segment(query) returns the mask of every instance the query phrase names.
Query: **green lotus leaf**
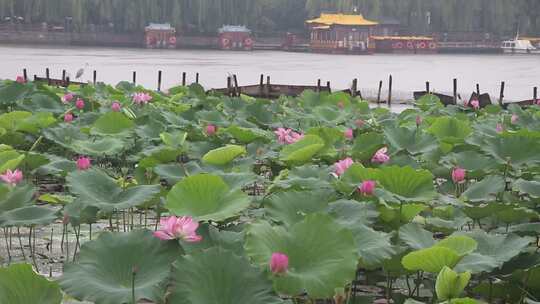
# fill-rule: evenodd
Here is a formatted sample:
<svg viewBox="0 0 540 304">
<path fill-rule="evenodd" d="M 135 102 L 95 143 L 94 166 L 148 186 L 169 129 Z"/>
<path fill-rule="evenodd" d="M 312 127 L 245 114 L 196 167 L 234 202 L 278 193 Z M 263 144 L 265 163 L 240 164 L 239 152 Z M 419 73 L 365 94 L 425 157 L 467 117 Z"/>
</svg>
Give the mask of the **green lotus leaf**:
<svg viewBox="0 0 540 304">
<path fill-rule="evenodd" d="M 110 212 L 114 210 L 122 210 L 142 205 L 147 202 L 153 199 L 156 195 L 160 193 L 160 185 L 143 185 L 131 187 L 123 190 L 116 182 L 116 181 L 103 172 L 96 169 L 89 170 L 72 172 L 67 177 L 67 182 L 71 193 L 76 194 L 78 200 L 86 205 L 97 207 L 106 212 Z"/>
<path fill-rule="evenodd" d="M 494 201 L 498 193 L 504 191 L 505 187 L 505 182 L 502 176 L 495 175 L 491 175 L 486 177 L 482 180 L 471 185 L 467 189 L 461 196 L 462 199 L 473 202 L 479 202 Z"/>
<path fill-rule="evenodd" d="M 508 224 L 519 222 L 523 222 L 525 220 L 529 220 L 537 218 L 538 216 L 537 212 L 527 208 L 523 207 L 519 207 L 513 208 L 510 207 L 500 211 L 495 214 L 495 217 L 503 223 Z"/>
<path fill-rule="evenodd" d="M 232 125 L 222 131 L 226 132 L 241 143 L 247 144 L 252 142 L 258 139 L 262 139 L 268 141 L 270 136 L 267 132 L 260 129 L 254 128 L 246 128 L 235 125 Z"/>
<path fill-rule="evenodd" d="M 207 153 L 203 156 L 202 161 L 207 164 L 214 165 L 222 166 L 228 164 L 238 157 L 244 154 L 247 152 L 245 148 L 241 146 L 233 145 L 227 145 L 227 146 L 212 150 Z"/>
<path fill-rule="evenodd" d="M 357 246 L 358 254 L 360 257 L 360 265 L 365 268 L 374 269 L 381 266 L 384 261 L 390 259 L 397 253 L 391 241 L 392 234 L 387 233 L 375 230 L 369 227 L 362 225 L 358 226 L 348 227 L 353 233 Z"/>
<path fill-rule="evenodd" d="M 6 113 L 0 115 L 0 127 L 1 127 L 9 132 L 13 132 L 18 131 L 20 127 L 24 120 L 32 116 L 32 112 L 20 111 L 14 111 Z"/>
<path fill-rule="evenodd" d="M 186 164 L 171 163 L 169 164 L 161 164 L 157 165 L 153 168 L 154 172 L 171 184 L 174 184 L 178 182 L 183 178 L 189 175 L 198 173 L 202 170 L 196 162 L 190 162 Z"/>
<path fill-rule="evenodd" d="M 477 248 L 477 242 L 473 239 L 467 236 L 461 235 L 453 235 L 438 242 L 433 246 L 440 247 L 444 247 L 452 250 L 456 252 L 460 256 L 464 256 L 476 250 Z"/>
<path fill-rule="evenodd" d="M 402 263 L 405 268 L 411 271 L 418 271 L 420 270 L 432 273 L 438 273 L 446 266 L 452 268 L 459 262 L 461 258 L 454 250 L 443 247 L 434 246 L 429 248 L 414 251 L 406 255 L 402 259 Z"/>
<path fill-rule="evenodd" d="M 193 216 L 200 220 L 222 221 L 237 215 L 250 205 L 250 198 L 240 190 L 231 190 L 230 188 L 221 177 L 208 174 L 197 174 L 185 178 L 179 182 L 172 188 L 167 197 L 166 208 L 171 212 L 180 216 Z"/>
<path fill-rule="evenodd" d="M 436 138 L 429 134 L 417 129 L 412 129 L 401 127 L 395 127 L 393 128 L 386 128 L 384 132 L 386 139 L 390 144 L 393 147 L 397 150 L 405 150 L 414 155 L 425 153 L 432 150 L 437 149 L 439 145 L 436 143 Z"/>
<path fill-rule="evenodd" d="M 409 203 L 401 206 L 385 206 L 383 205 L 379 206 L 378 210 L 380 214 L 380 219 L 385 222 L 391 224 L 396 228 L 403 224 L 408 223 L 412 220 L 421 212 L 428 208 L 427 206 L 422 204 L 413 204 Z"/>
<path fill-rule="evenodd" d="M 0 214 L 0 226 L 5 227 L 9 227 L 14 226 L 18 227 L 22 226 L 26 226 L 45 225 L 50 224 L 58 218 L 57 214 L 57 210 L 50 209 L 46 207 L 30 206 L 23 207 L 6 211 Z"/>
<path fill-rule="evenodd" d="M 52 282 L 34 272 L 31 265 L 27 264 L 14 264 L 6 268 L 0 268 L 0 303 L 19 304 L 39 303 L 40 304 L 60 304 L 62 300 L 62 294 L 58 285 L 56 282 Z"/>
<path fill-rule="evenodd" d="M 480 230 L 474 230 L 476 231 L 465 233 L 457 233 L 460 235 L 465 235 L 474 239 L 478 245 L 477 250 L 472 254 L 466 257 L 456 266 L 455 270 L 463 272 L 464 271 L 479 272 L 479 270 L 488 272 L 497 267 L 501 267 L 506 262 L 513 258 L 525 250 L 532 240 L 530 237 L 520 237 L 514 234 L 502 235 L 489 234 Z M 481 263 L 483 267 L 478 267 L 477 263 Z"/>
<path fill-rule="evenodd" d="M 356 137 L 352 149 L 352 153 L 355 160 L 362 162 L 370 160 L 377 151 L 384 146 L 384 137 L 381 133 L 369 132 L 368 133 L 364 133 Z"/>
<path fill-rule="evenodd" d="M 117 135 L 131 131 L 135 125 L 133 121 L 120 112 L 115 112 L 111 111 L 106 113 L 101 116 L 93 123 L 91 131 L 95 134 L 110 135 Z"/>
<path fill-rule="evenodd" d="M 97 157 L 101 157 L 105 155 L 109 156 L 118 154 L 126 148 L 126 142 L 119 138 L 108 137 L 104 137 L 99 139 L 93 140 L 78 140 L 74 141 L 70 147 L 71 149 L 79 154 L 93 156 Z"/>
<path fill-rule="evenodd" d="M 180 304 L 197 304 L 201 303 L 216 304 L 230 304 L 249 303 L 276 304 L 285 303 L 272 291 L 272 284 L 261 271 L 251 265 L 246 259 L 219 247 L 214 247 L 197 254 L 180 257 L 175 264 L 176 268 L 173 275 L 174 282 L 169 303 Z"/>
<path fill-rule="evenodd" d="M 22 186 L 20 185 L 13 188 L 0 188 L 4 191 L 0 191 L 0 214 L 6 211 L 19 208 L 28 205 L 32 202 L 35 189 L 30 185 L 26 185 Z"/>
<path fill-rule="evenodd" d="M 165 296 L 166 282 L 170 275 L 171 264 L 181 253 L 178 243 L 162 241 L 153 236 L 151 231 L 135 230 L 128 233 L 117 233 L 103 232 L 98 239 L 84 243 L 81 247 L 80 255 L 76 263 L 69 263 L 65 265 L 64 273 L 59 281 L 63 291 L 75 298 L 82 301 L 90 301 L 97 304 L 107 304 L 132 303 L 132 286 L 134 287 L 135 301 L 143 299 L 161 303 Z"/>
<path fill-rule="evenodd" d="M 187 138 L 188 133 L 181 131 L 177 131 L 170 133 L 166 132 L 162 133 L 159 134 L 160 139 L 162 140 L 164 144 L 173 149 L 181 149 L 183 146 Z"/>
<path fill-rule="evenodd" d="M 325 145 L 323 149 L 318 154 L 324 155 L 326 154 L 331 156 L 335 154 L 334 144 L 338 141 L 344 137 L 343 132 L 336 128 L 322 127 L 314 128 L 309 129 L 306 133 L 308 135 L 315 135 L 319 137 L 324 141 Z"/>
<path fill-rule="evenodd" d="M 286 225 L 290 226 L 300 221 L 308 214 L 325 211 L 330 201 L 334 200 L 334 195 L 333 195 L 327 191 L 321 190 L 318 191 L 292 191 L 280 192 L 270 195 L 264 202 L 264 206 L 267 213 L 270 218 L 276 221 L 282 222 Z"/>
<path fill-rule="evenodd" d="M 399 228 L 399 238 L 404 241 L 407 245 L 413 249 L 418 250 L 427 248 L 431 247 L 436 244 L 432 233 L 428 231 L 421 228 L 420 225 L 414 223 L 410 223 L 403 226 Z"/>
<path fill-rule="evenodd" d="M 288 145 L 283 148 L 280 153 L 280 160 L 287 162 L 294 164 L 303 164 L 312 160 L 312 159 L 325 145 L 324 141 L 319 137 L 315 135 L 306 135 L 303 139 L 293 144 Z"/>
<path fill-rule="evenodd" d="M 529 181 L 521 179 L 518 179 L 514 184 L 514 188 L 520 192 L 521 193 L 525 193 L 534 198 L 540 198 L 540 182 L 538 181 Z"/>
<path fill-rule="evenodd" d="M 428 132 L 436 136 L 441 142 L 454 145 L 455 144 L 463 143 L 465 138 L 469 136 L 472 132 L 472 129 L 467 121 L 460 120 L 456 118 L 452 117 L 445 116 L 443 117 L 436 118 L 432 125 L 428 128 Z"/>
<path fill-rule="evenodd" d="M 434 108 L 441 108 L 445 106 L 441 103 L 441 102 L 440 98 L 438 96 L 431 94 L 427 94 L 418 99 L 415 104 L 423 111 L 428 111 Z"/>
<path fill-rule="evenodd" d="M 63 175 L 69 172 L 76 170 L 76 162 L 55 155 L 47 154 L 45 156 L 49 162 L 37 168 L 36 173 L 40 175 L 45 175 L 49 174 L 54 175 L 59 174 Z"/>
<path fill-rule="evenodd" d="M 202 238 L 201 242 L 191 243 L 186 242 L 182 243 L 182 248 L 187 254 L 196 255 L 200 252 L 214 247 L 218 247 L 232 251 L 235 255 L 244 256 L 244 236 L 243 232 L 230 231 L 226 230 L 221 230 L 214 226 L 207 223 L 201 223 L 197 230 L 197 234 L 201 236 Z"/>
<path fill-rule="evenodd" d="M 79 128 L 72 124 L 65 124 L 60 126 L 43 130 L 43 135 L 46 139 L 50 140 L 59 145 L 66 148 L 70 149 L 73 142 L 83 141 L 88 141 L 88 137 L 79 130 Z"/>
<path fill-rule="evenodd" d="M 56 122 L 56 120 L 51 113 L 47 112 L 38 112 L 20 122 L 17 127 L 17 131 L 25 132 L 29 133 L 36 134 L 42 129 L 47 127 Z"/>
<path fill-rule="evenodd" d="M 60 114 L 65 112 L 64 108 L 59 97 L 53 93 L 46 92 L 48 93 L 39 92 L 39 93 L 34 94 L 28 99 L 24 100 L 21 104 L 21 108 L 22 108 L 28 111 L 37 112 L 47 112 L 51 113 Z"/>
<path fill-rule="evenodd" d="M 349 167 L 336 183 L 336 188 L 341 192 L 345 194 L 350 194 L 357 189 L 357 188 L 363 181 L 370 180 L 378 180 L 380 173 L 380 169 L 370 168 L 366 168 L 359 163 L 355 163 Z"/>
<path fill-rule="evenodd" d="M 25 155 L 21 154 L 14 150 L 8 150 L 0 152 L 0 174 L 4 174 L 6 170 L 15 170 L 24 159 Z"/>
<path fill-rule="evenodd" d="M 345 227 L 350 227 L 370 226 L 376 222 L 379 214 L 376 209 L 375 205 L 370 203 L 351 200 L 346 200 L 342 199 L 331 203 L 328 206 L 328 213 L 333 216 L 336 220 Z"/>
<path fill-rule="evenodd" d="M 434 177 L 428 170 L 416 170 L 410 167 L 403 167 L 392 166 L 388 167 L 382 167 L 379 172 L 379 175 L 377 180 L 379 185 L 389 192 L 400 201 L 413 202 L 427 202 L 434 198 L 436 195 L 433 184 Z"/>
<path fill-rule="evenodd" d="M 273 186 L 285 189 L 300 189 L 304 190 L 311 189 L 315 189 L 330 188 L 330 184 L 328 180 L 328 169 L 326 166 L 310 165 L 305 165 L 292 168 L 293 169 L 283 169 L 273 182 Z"/>
<path fill-rule="evenodd" d="M 457 166 L 466 170 L 470 178 L 470 172 L 478 171 L 482 170 L 485 171 L 490 169 L 494 167 L 494 163 L 491 158 L 484 155 L 475 151 L 464 151 L 457 153 L 452 153 L 444 157 L 443 161 L 448 167 L 452 168 Z"/>
<path fill-rule="evenodd" d="M 0 105 L 6 105 L 13 104 L 22 99 L 32 90 L 32 87 L 16 82 L 12 82 L 4 85 L 0 85 Z"/>
<path fill-rule="evenodd" d="M 514 134 L 504 134 L 506 135 L 499 136 L 485 140 L 485 144 L 480 147 L 484 152 L 490 155 L 500 164 L 505 164 L 509 162 L 512 165 L 527 165 L 540 162 L 540 154 L 536 152 L 540 150 L 540 139 Z"/>
<path fill-rule="evenodd" d="M 330 216 L 322 214 L 312 214 L 306 216 L 304 220 L 293 225 L 286 231 L 281 227 L 273 227 L 266 222 L 258 222 L 247 227 L 245 248 L 247 254 L 254 262 L 267 269 L 272 253 L 279 252 L 286 254 L 289 258 L 289 268 L 286 274 L 272 277 L 275 289 L 280 293 L 290 295 L 297 295 L 306 291 L 311 298 L 328 298 L 333 296 L 336 288 L 343 288 L 354 278 L 357 264 L 357 249 L 351 232 L 337 224 Z"/>
<path fill-rule="evenodd" d="M 338 124 L 347 120 L 346 111 L 342 111 L 335 107 L 327 106 L 318 106 L 314 108 L 313 112 L 316 116 L 317 120 L 331 124 Z"/>
<path fill-rule="evenodd" d="M 445 266 L 438 275 L 436 281 L 435 289 L 439 300 L 448 300 L 458 298 L 463 292 L 463 291 L 468 284 L 471 277 L 471 272 L 460 273 L 460 274 Z"/>
</svg>

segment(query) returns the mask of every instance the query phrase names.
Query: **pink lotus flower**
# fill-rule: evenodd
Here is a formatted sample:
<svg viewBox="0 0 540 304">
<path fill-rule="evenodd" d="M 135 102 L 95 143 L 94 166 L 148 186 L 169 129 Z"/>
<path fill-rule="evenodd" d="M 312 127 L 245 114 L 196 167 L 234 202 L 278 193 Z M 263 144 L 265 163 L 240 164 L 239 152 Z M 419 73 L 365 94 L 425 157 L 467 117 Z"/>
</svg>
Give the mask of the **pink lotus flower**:
<svg viewBox="0 0 540 304">
<path fill-rule="evenodd" d="M 73 121 L 74 117 L 72 113 L 68 112 L 69 113 L 65 113 L 64 117 L 64 121 L 67 123 L 69 123 Z"/>
<path fill-rule="evenodd" d="M 512 124 L 516 124 L 519 120 L 519 116 L 515 114 L 514 113 L 511 117 L 511 122 Z"/>
<path fill-rule="evenodd" d="M 417 127 L 421 125 L 423 121 L 422 117 L 418 115 L 416 118 L 416 123 Z"/>
<path fill-rule="evenodd" d="M 20 75 L 16 77 L 16 82 L 22 84 L 26 83 L 26 81 L 23 76 L 20 76 Z"/>
<path fill-rule="evenodd" d="M 296 142 L 304 138 L 304 134 L 295 132 L 290 129 L 280 128 L 273 132 L 275 133 L 278 138 L 278 142 L 281 144 L 291 144 Z"/>
<path fill-rule="evenodd" d="M 361 185 L 358 188 L 358 190 L 362 195 L 369 196 L 373 195 L 376 185 L 376 182 L 372 180 L 365 180 L 367 181 L 363 181 Z"/>
<path fill-rule="evenodd" d="M 273 252 L 271 257 L 269 265 L 270 265 L 270 269 L 273 274 L 283 274 L 287 272 L 289 264 L 289 260 L 287 255 L 282 253 L 277 252 Z"/>
<path fill-rule="evenodd" d="M 352 140 L 354 137 L 353 129 L 349 128 L 346 131 L 345 129 L 344 135 L 347 139 Z"/>
<path fill-rule="evenodd" d="M 69 103 L 70 102 L 74 99 L 74 94 L 70 93 L 69 93 L 65 94 L 65 95 L 61 97 L 61 101 L 65 104 Z"/>
<path fill-rule="evenodd" d="M 480 108 L 480 104 L 478 100 L 476 99 L 474 99 L 470 101 L 470 105 L 472 106 L 474 110 L 478 110 Z"/>
<path fill-rule="evenodd" d="M 14 186 L 21 182 L 23 179 L 23 173 L 18 168 L 14 171 L 12 171 L 8 169 L 4 174 L 0 175 L 0 179 L 4 182 L 12 186 Z"/>
<path fill-rule="evenodd" d="M 78 98 L 75 103 L 76 108 L 80 110 L 84 109 L 85 105 L 85 104 L 84 100 L 83 100 L 79 98 Z"/>
<path fill-rule="evenodd" d="M 140 92 L 139 93 L 135 93 L 133 96 L 133 101 L 135 104 L 142 105 L 146 104 L 151 101 L 153 97 L 148 93 Z"/>
<path fill-rule="evenodd" d="M 346 158 L 335 163 L 334 168 L 334 173 L 338 176 L 340 176 L 345 173 L 345 172 L 349 167 L 353 165 L 354 161 L 349 157 L 350 158 Z"/>
<path fill-rule="evenodd" d="M 206 133 L 208 136 L 212 136 L 216 134 L 218 128 L 216 128 L 218 127 L 212 124 L 209 124 L 206 128 Z"/>
<path fill-rule="evenodd" d="M 360 129 L 361 128 L 365 125 L 365 122 L 361 119 L 357 119 L 355 122 L 356 127 Z"/>
<path fill-rule="evenodd" d="M 167 240 L 180 239 L 184 241 L 193 243 L 202 241 L 202 236 L 196 234 L 196 230 L 198 229 L 199 223 L 194 221 L 192 217 L 180 217 L 171 216 L 160 219 L 160 230 L 156 231 L 153 235 L 158 238 L 162 240 Z"/>
<path fill-rule="evenodd" d="M 451 175 L 452 177 L 453 182 L 456 184 L 463 183 L 465 179 L 466 173 L 467 172 L 463 169 L 459 167 L 455 167 L 457 168 L 454 168 Z"/>
<path fill-rule="evenodd" d="M 390 156 L 386 154 L 388 150 L 387 147 L 384 147 L 380 149 L 372 156 L 371 162 L 376 163 L 383 164 L 389 161 L 390 161 Z"/>
<path fill-rule="evenodd" d="M 80 170 L 86 170 L 90 168 L 91 166 L 91 162 L 90 158 L 86 157 L 79 157 L 76 163 L 77 168 Z"/>
<path fill-rule="evenodd" d="M 115 101 L 114 101 L 111 106 L 111 110 L 115 112 L 119 112 L 121 109 L 121 104 L 119 102 Z"/>
<path fill-rule="evenodd" d="M 504 130 L 504 128 L 502 124 L 498 123 L 496 126 L 496 132 L 498 133 L 502 133 Z"/>
</svg>

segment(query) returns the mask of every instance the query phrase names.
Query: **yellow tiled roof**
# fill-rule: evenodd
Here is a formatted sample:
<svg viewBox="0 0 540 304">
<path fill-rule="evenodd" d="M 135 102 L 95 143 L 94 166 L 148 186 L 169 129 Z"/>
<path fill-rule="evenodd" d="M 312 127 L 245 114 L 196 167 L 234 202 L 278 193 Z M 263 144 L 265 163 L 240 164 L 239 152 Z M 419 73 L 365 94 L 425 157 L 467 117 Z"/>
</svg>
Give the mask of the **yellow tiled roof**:
<svg viewBox="0 0 540 304">
<path fill-rule="evenodd" d="M 307 20 L 306 23 L 310 24 L 315 23 L 313 24 L 336 25 L 350 25 L 367 26 L 371 26 L 379 24 L 374 21 L 367 20 L 361 15 L 334 14 L 321 14 L 321 16 L 315 19 Z"/>
</svg>

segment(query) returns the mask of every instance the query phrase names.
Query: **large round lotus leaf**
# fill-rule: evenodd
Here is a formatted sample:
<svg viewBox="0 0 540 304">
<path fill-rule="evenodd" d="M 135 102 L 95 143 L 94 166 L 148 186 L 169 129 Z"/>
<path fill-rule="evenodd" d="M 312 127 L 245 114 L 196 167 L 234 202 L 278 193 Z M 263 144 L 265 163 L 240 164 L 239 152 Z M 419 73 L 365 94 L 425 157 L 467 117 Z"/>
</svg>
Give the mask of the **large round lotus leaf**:
<svg viewBox="0 0 540 304">
<path fill-rule="evenodd" d="M 540 162 L 540 154 L 536 152 L 540 151 L 540 139 L 531 137 L 523 136 L 516 134 L 505 134 L 497 137 L 485 140 L 485 144 L 481 146 L 481 149 L 491 156 L 493 156 L 496 161 L 501 164 L 505 164 L 509 161 L 511 165 L 525 165 Z"/>
<path fill-rule="evenodd" d="M 4 213 L 3 212 L 18 208 L 28 204 L 33 200 L 34 190 L 32 186 L 28 185 L 20 186 L 12 188 L 1 188 L 5 191 L 0 191 L 0 214 Z"/>
<path fill-rule="evenodd" d="M 260 129 L 254 128 L 246 128 L 235 125 L 233 125 L 223 130 L 230 134 L 234 138 L 240 142 L 245 144 L 250 143 L 258 139 L 262 139 L 266 141 L 268 140 L 270 136 L 267 132 Z"/>
<path fill-rule="evenodd" d="M 0 152 L 0 174 L 4 173 L 7 169 L 12 170 L 16 169 L 23 160 L 24 160 L 25 156 L 24 154 L 21 154 L 14 150 L 8 150 Z"/>
<path fill-rule="evenodd" d="M 190 162 L 185 164 L 172 163 L 166 164 L 162 164 L 158 165 L 153 168 L 154 172 L 169 183 L 174 184 L 180 181 L 180 180 L 188 175 L 198 173 L 202 170 L 196 162 Z"/>
<path fill-rule="evenodd" d="M 276 304 L 285 303 L 272 291 L 272 284 L 259 269 L 252 266 L 246 259 L 236 255 L 230 251 L 218 247 L 214 247 L 196 254 L 180 257 L 175 264 L 176 269 L 173 275 L 174 281 L 171 298 L 167 302 L 173 304 L 250 304 L 254 303 L 261 304 Z"/>
<path fill-rule="evenodd" d="M 127 132 L 134 128 L 134 122 L 128 118 L 123 114 L 119 112 L 108 112 L 97 119 L 92 126 L 92 132 L 96 134 L 115 135 Z"/>
<path fill-rule="evenodd" d="M 49 224 L 53 222 L 58 218 L 57 211 L 45 207 L 31 206 L 26 206 L 28 207 L 23 207 L 4 212 L 0 214 L 0 226 L 6 227 L 7 226 L 21 226 L 44 225 Z"/>
<path fill-rule="evenodd" d="M 463 194 L 462 192 L 461 198 L 472 202 L 479 202 L 494 201 L 497 194 L 505 190 L 505 182 L 503 176 L 494 175 L 490 175 L 482 180 L 471 185 L 467 189 Z"/>
<path fill-rule="evenodd" d="M 166 282 L 170 274 L 171 264 L 181 253 L 178 243 L 162 241 L 152 235 L 151 231 L 138 230 L 127 233 L 115 233 L 103 232 L 97 240 L 88 242 L 82 245 L 79 258 L 76 263 L 66 264 L 63 275 L 59 280 L 63 291 L 79 300 L 90 301 L 99 304 L 109 304 L 132 303 L 132 283 L 134 283 L 136 300 L 146 299 L 156 302 L 161 302 L 165 295 Z"/>
<path fill-rule="evenodd" d="M 353 233 L 357 246 L 358 254 L 360 258 L 360 265 L 365 268 L 374 269 L 381 266 L 382 262 L 391 259 L 396 253 L 395 247 L 393 246 L 391 240 L 393 234 L 377 231 L 369 227 L 362 225 L 359 226 L 348 227 Z"/>
<path fill-rule="evenodd" d="M 432 232 L 426 230 L 421 228 L 418 224 L 414 223 L 410 223 L 403 226 L 399 228 L 399 238 L 407 244 L 411 248 L 417 250 L 428 248 L 433 246 L 435 243 Z"/>
<path fill-rule="evenodd" d="M 72 143 L 72 145 L 68 147 L 79 154 L 92 156 L 99 157 L 103 157 L 103 155 L 115 155 L 119 153 L 127 147 L 127 142 L 119 138 L 107 137 L 94 140 L 77 140 Z"/>
<path fill-rule="evenodd" d="M 62 294 L 57 283 L 49 281 L 43 277 L 34 272 L 31 265 L 27 264 L 14 264 L 7 268 L 0 268 L 0 303 L 13 304 L 60 304 L 62 300 Z"/>
<path fill-rule="evenodd" d="M 436 280 L 436 284 L 435 286 L 438 300 L 446 300 L 458 298 L 468 284 L 471 277 L 471 273 L 467 272 L 459 274 L 447 267 L 444 267 L 438 275 Z"/>
<path fill-rule="evenodd" d="M 274 179 L 273 184 L 276 187 L 287 189 L 291 188 L 296 189 L 317 189 L 330 188 L 329 177 L 328 173 L 329 171 L 327 166 L 309 165 L 305 165 L 303 166 L 295 167 L 289 170 L 287 169 L 281 171 L 279 176 Z"/>
<path fill-rule="evenodd" d="M 491 158 L 484 155 L 480 153 L 473 151 L 465 151 L 457 153 L 452 153 L 448 155 L 443 158 L 444 163 L 449 167 L 457 166 L 466 170 L 469 172 L 472 171 L 484 170 L 485 171 L 494 167 L 494 163 Z"/>
<path fill-rule="evenodd" d="M 379 213 L 377 212 L 375 204 L 364 202 L 360 202 L 352 200 L 345 200 L 343 199 L 330 203 L 328 207 L 328 211 L 338 222 L 346 227 L 366 226 L 370 226 L 377 220 Z"/>
<path fill-rule="evenodd" d="M 400 201 L 425 202 L 433 199 L 436 195 L 433 184 L 434 177 L 428 170 L 416 170 L 410 167 L 402 167 L 393 166 L 389 167 L 382 167 L 378 176 L 378 181 L 379 185 L 388 191 Z"/>
<path fill-rule="evenodd" d="M 8 83 L 4 85 L 0 84 L 0 104 L 3 105 L 13 104 L 17 101 L 23 98 L 32 90 L 32 86 L 25 85 L 14 81 L 15 82 Z"/>
<path fill-rule="evenodd" d="M 19 132 L 20 131 L 35 134 L 39 132 L 42 129 L 56 122 L 56 120 L 51 113 L 47 112 L 38 112 L 20 122 L 19 123 L 17 128 Z"/>
<path fill-rule="evenodd" d="M 36 93 L 38 94 L 33 94 L 31 98 L 25 100 L 21 103 L 21 107 L 26 110 L 34 112 L 46 112 L 58 114 L 65 112 L 65 109 L 61 102 L 60 98 L 57 95 L 49 93 Z"/>
<path fill-rule="evenodd" d="M 336 142 L 344 138 L 343 132 L 337 128 L 323 127 L 319 127 L 310 129 L 305 133 L 308 135 L 315 135 L 319 137 L 323 140 L 325 144 L 324 148 L 319 151 L 320 156 L 322 154 L 332 156 L 336 153 L 334 146 Z"/>
<path fill-rule="evenodd" d="M 271 219 L 281 222 L 287 225 L 292 225 L 295 223 L 300 221 L 308 214 L 324 211 L 327 207 L 330 201 L 334 199 L 333 195 L 327 191 L 290 191 L 274 193 L 267 198 L 264 203 L 265 209 Z"/>
<path fill-rule="evenodd" d="M 73 124 L 64 124 L 58 127 L 43 129 L 43 135 L 46 139 L 50 140 L 59 145 L 66 148 L 71 149 L 73 142 L 78 141 L 88 141 L 88 137 L 80 131 L 78 127 Z"/>
<path fill-rule="evenodd" d="M 222 166 L 227 164 L 231 162 L 238 157 L 246 153 L 246 149 L 244 147 L 235 145 L 227 145 L 227 146 L 212 150 L 207 153 L 203 156 L 202 161 L 207 164 L 214 165 Z"/>
<path fill-rule="evenodd" d="M 0 127 L 4 128 L 5 130 L 13 132 L 18 131 L 20 126 L 24 120 L 32 116 L 32 112 L 20 111 L 14 111 L 6 113 L 0 115 Z"/>
<path fill-rule="evenodd" d="M 366 168 L 359 163 L 355 163 L 348 168 L 335 184 L 337 189 L 343 193 L 348 195 L 355 191 L 360 184 L 364 181 L 369 180 L 376 180 L 379 179 L 380 169 L 370 168 Z"/>
<path fill-rule="evenodd" d="M 439 146 L 435 138 L 431 135 L 421 130 L 417 129 L 412 129 L 401 127 L 395 128 L 385 128 L 384 133 L 389 144 L 397 150 L 405 150 L 414 155 L 424 153 L 435 149 Z"/>
<path fill-rule="evenodd" d="M 294 164 L 302 164 L 311 161 L 314 156 L 323 148 L 325 144 L 323 140 L 319 137 L 315 135 L 306 135 L 303 139 L 293 144 L 288 145 L 283 148 L 280 153 L 280 160 Z"/>
<path fill-rule="evenodd" d="M 176 149 L 181 149 L 184 144 L 187 138 L 188 133 L 181 131 L 176 131 L 174 132 L 164 132 L 159 134 L 160 139 L 162 140 L 164 144 L 171 148 Z"/>
<path fill-rule="evenodd" d="M 97 207 L 104 211 L 109 212 L 115 210 L 122 210 L 142 205 L 155 197 L 160 191 L 160 185 L 143 185 L 131 187 L 124 190 L 116 183 L 116 181 L 101 171 L 94 169 L 72 172 L 67 177 L 67 181 L 71 193 L 75 194 L 80 202 L 88 205 Z"/>
<path fill-rule="evenodd" d="M 281 252 L 289 256 L 289 268 L 286 274 L 278 276 L 272 276 L 275 288 L 278 292 L 289 295 L 298 295 L 305 290 L 311 298 L 328 298 L 333 296 L 336 288 L 343 288 L 354 278 L 358 259 L 356 246 L 351 232 L 335 222 L 330 216 L 322 214 L 310 214 L 302 221 L 297 223 L 286 230 L 281 227 L 272 227 L 268 222 L 261 222 L 253 224 L 246 230 L 246 252 L 254 262 L 267 270 L 272 253 Z"/>
<path fill-rule="evenodd" d="M 428 129 L 428 131 L 437 137 L 440 141 L 451 144 L 462 143 L 467 136 L 471 134 L 472 130 L 467 121 L 460 120 L 456 118 L 452 117 L 444 116 L 436 119 L 433 123 Z"/>
<path fill-rule="evenodd" d="M 467 236 L 461 235 L 452 235 L 447 238 L 442 240 L 435 244 L 436 247 L 444 247 L 453 250 L 460 256 L 464 256 L 472 252 L 477 249 L 477 242 L 473 239 Z"/>
<path fill-rule="evenodd" d="M 402 263 L 405 268 L 411 271 L 418 271 L 420 270 L 432 273 L 438 273 L 446 266 L 452 268 L 460 261 L 461 257 L 453 250 L 443 247 L 434 246 L 429 248 L 414 251 L 406 255 L 402 259 Z"/>
<path fill-rule="evenodd" d="M 514 188 L 518 190 L 521 193 L 525 193 L 534 198 L 540 198 L 540 182 L 538 181 L 529 181 L 521 179 L 514 183 Z"/>
<path fill-rule="evenodd" d="M 381 133 L 369 132 L 368 133 L 364 133 L 360 135 L 355 139 L 354 144 L 352 148 L 352 152 L 355 160 L 361 161 L 362 162 L 370 160 L 377 150 L 384 146 L 384 137 Z"/>
<path fill-rule="evenodd" d="M 179 216 L 193 216 L 200 220 L 206 220 L 221 221 L 237 215 L 240 212 L 249 206 L 250 200 L 248 196 L 239 190 L 231 190 L 221 177 L 208 174 L 196 174 L 183 179 L 172 188 L 167 197 L 166 208 L 173 213 Z"/>
</svg>

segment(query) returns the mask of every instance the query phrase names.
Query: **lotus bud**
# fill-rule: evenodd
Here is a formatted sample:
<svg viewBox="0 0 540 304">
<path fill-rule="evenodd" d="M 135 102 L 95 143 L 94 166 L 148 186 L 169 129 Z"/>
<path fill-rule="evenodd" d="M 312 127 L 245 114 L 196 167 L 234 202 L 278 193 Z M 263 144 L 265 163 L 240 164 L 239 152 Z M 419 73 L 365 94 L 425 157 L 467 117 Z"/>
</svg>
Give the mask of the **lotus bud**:
<svg viewBox="0 0 540 304">
<path fill-rule="evenodd" d="M 349 128 L 345 130 L 344 134 L 345 138 L 348 138 L 346 139 L 350 140 L 354 139 L 354 134 L 353 129 Z"/>
<path fill-rule="evenodd" d="M 370 196 L 374 194 L 374 191 L 376 186 L 376 182 L 372 180 L 365 180 L 367 181 L 363 181 L 361 185 L 358 187 L 358 191 L 363 195 L 366 196 Z"/>
<path fill-rule="evenodd" d="M 463 169 L 459 167 L 455 167 L 457 168 L 454 168 L 451 175 L 452 177 L 453 182 L 456 184 L 463 183 L 465 179 L 466 173 L 467 172 Z"/>
<path fill-rule="evenodd" d="M 80 110 L 84 109 L 85 105 L 85 104 L 84 100 L 83 100 L 79 98 L 79 99 L 76 100 L 75 104 L 76 108 Z"/>
<path fill-rule="evenodd" d="M 270 262 L 270 270 L 275 274 L 283 274 L 287 272 L 289 263 L 289 259 L 287 255 L 286 255 L 282 253 L 276 252 L 272 254 Z"/>
</svg>

